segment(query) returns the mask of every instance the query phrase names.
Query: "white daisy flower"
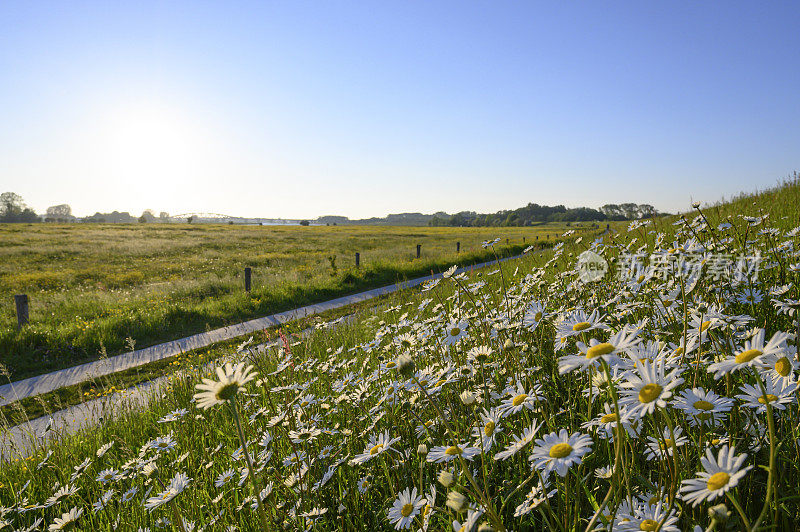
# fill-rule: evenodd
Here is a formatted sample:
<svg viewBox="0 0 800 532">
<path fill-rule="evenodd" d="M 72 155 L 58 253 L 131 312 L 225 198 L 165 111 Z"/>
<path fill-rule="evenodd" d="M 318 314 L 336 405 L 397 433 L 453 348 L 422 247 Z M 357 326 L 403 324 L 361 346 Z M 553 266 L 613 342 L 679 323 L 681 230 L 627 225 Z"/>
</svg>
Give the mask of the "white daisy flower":
<svg viewBox="0 0 800 532">
<path fill-rule="evenodd" d="M 52 524 L 47 528 L 50 532 L 74 529 L 77 520 L 81 517 L 84 509 L 81 508 L 74 507 L 67 512 L 62 514 L 60 518 L 56 518 Z"/>
<path fill-rule="evenodd" d="M 690 390 L 683 390 L 676 399 L 674 406 L 687 414 L 689 423 L 694 426 L 705 424 L 708 425 L 716 425 L 723 421 L 732 407 L 734 402 L 732 399 L 720 396 L 715 393 L 710 391 L 706 391 L 702 388 L 693 388 Z"/>
<path fill-rule="evenodd" d="M 774 409 L 785 410 L 786 406 L 795 402 L 794 394 L 798 386 L 797 382 L 790 383 L 782 379 L 767 379 L 764 383 L 764 393 L 758 385 L 743 384 L 739 390 L 743 392 L 735 397 L 742 400 L 745 406 L 755 409 L 757 413 L 763 413 L 767 411 L 768 403 Z"/>
<path fill-rule="evenodd" d="M 695 506 L 707 500 L 711 501 L 719 497 L 738 484 L 752 466 L 741 467 L 747 458 L 746 454 L 735 456 L 735 447 L 724 445 L 720 450 L 716 459 L 710 449 L 706 449 L 706 455 L 701 460 L 704 471 L 699 472 L 697 478 L 683 481 L 680 488 L 680 495 L 683 500 Z"/>
<path fill-rule="evenodd" d="M 362 464 L 372 459 L 389 450 L 396 450 L 392 448 L 392 444 L 400 440 L 400 437 L 391 438 L 388 430 L 384 431 L 384 432 L 372 437 L 369 443 L 362 454 L 357 455 L 349 461 L 351 465 Z"/>
<path fill-rule="evenodd" d="M 665 408 L 668 400 L 672 395 L 672 390 L 683 382 L 682 378 L 678 377 L 682 368 L 676 368 L 668 373 L 665 372 L 665 364 L 662 360 L 652 365 L 647 361 L 639 365 L 633 370 L 627 373 L 626 380 L 622 382 L 621 396 L 619 401 L 620 405 L 626 407 L 627 415 L 643 417 L 654 412 L 656 407 Z"/>
<path fill-rule="evenodd" d="M 503 417 L 507 417 L 520 411 L 524 408 L 531 410 L 535 409 L 536 402 L 545 398 L 540 394 L 541 386 L 537 384 L 533 386 L 530 390 L 526 390 L 522 384 L 518 384 L 515 388 L 511 388 L 506 392 L 511 396 L 502 402 L 498 409 Z"/>
<path fill-rule="evenodd" d="M 512 436 L 512 442 L 502 451 L 495 453 L 494 460 L 501 461 L 513 456 L 533 440 L 541 425 L 535 422 L 533 425 L 527 428 L 520 434 L 516 434 Z"/>
<path fill-rule="evenodd" d="M 414 518 L 420 513 L 420 509 L 426 504 L 426 500 L 417 494 L 417 488 L 415 487 L 410 492 L 407 487 L 403 492 L 399 493 L 397 498 L 394 502 L 392 507 L 388 511 L 388 518 L 396 530 L 410 528 L 413 523 Z"/>
<path fill-rule="evenodd" d="M 743 349 L 734 356 L 712 364 L 708 365 L 708 371 L 714 374 L 714 378 L 718 379 L 727 374 L 746 368 L 757 366 L 761 366 L 761 357 L 768 355 L 782 355 L 786 348 L 786 341 L 791 335 L 781 331 L 775 333 L 765 346 L 764 341 L 765 333 L 764 329 L 758 329 L 755 335 L 749 340 L 745 341 Z"/>
<path fill-rule="evenodd" d="M 445 446 L 436 446 L 431 448 L 427 456 L 427 461 L 435 463 L 445 463 L 456 459 L 460 456 L 466 460 L 472 460 L 474 456 L 480 454 L 481 450 L 475 447 L 470 447 L 466 442 L 455 445 Z"/>
<path fill-rule="evenodd" d="M 557 433 L 546 434 L 542 439 L 536 439 L 536 444 L 529 459 L 534 467 L 543 471 L 544 476 L 548 476 L 551 471 L 556 471 L 561 477 L 566 476 L 568 469 L 574 464 L 580 464 L 583 456 L 591 451 L 592 441 L 591 437 L 580 433 L 569 434 L 566 429 L 562 429 Z"/>
<path fill-rule="evenodd" d="M 198 384 L 195 388 L 200 391 L 194 395 L 198 408 L 207 409 L 233 399 L 244 385 L 254 379 L 257 374 L 253 371 L 253 366 L 245 366 L 243 362 L 234 366 L 230 363 L 226 363 L 224 367 L 216 367 L 216 374 L 220 381 L 215 381 L 204 377 L 202 384 Z"/>
</svg>

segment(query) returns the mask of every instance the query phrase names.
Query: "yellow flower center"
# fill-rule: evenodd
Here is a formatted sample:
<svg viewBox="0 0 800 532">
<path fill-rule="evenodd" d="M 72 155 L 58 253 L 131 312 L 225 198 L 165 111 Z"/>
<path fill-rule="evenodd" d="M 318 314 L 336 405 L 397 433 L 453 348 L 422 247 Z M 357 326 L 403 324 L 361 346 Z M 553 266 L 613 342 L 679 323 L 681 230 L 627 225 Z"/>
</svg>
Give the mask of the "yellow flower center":
<svg viewBox="0 0 800 532">
<path fill-rule="evenodd" d="M 667 448 L 671 448 L 675 446 L 673 440 L 669 438 L 665 438 L 664 442 L 659 442 L 659 446 L 663 449 Z"/>
<path fill-rule="evenodd" d="M 643 531 L 655 531 L 658 527 L 658 522 L 654 520 L 650 519 L 644 519 L 640 524 L 639 529 Z"/>
<path fill-rule="evenodd" d="M 457 327 L 453 327 L 452 329 L 451 327 L 450 334 L 452 336 L 457 336 L 461 333 L 461 329 Z"/>
<path fill-rule="evenodd" d="M 775 395 L 771 394 L 768 394 L 761 396 L 758 398 L 758 402 L 762 404 L 765 404 L 773 402 L 777 400 L 779 398 Z"/>
<path fill-rule="evenodd" d="M 370 454 L 371 456 L 381 452 L 382 448 L 383 448 L 383 444 L 378 444 L 376 445 L 370 449 Z"/>
<path fill-rule="evenodd" d="M 539 322 L 542 318 L 542 312 L 537 312 L 534 317 L 535 321 Z"/>
<path fill-rule="evenodd" d="M 515 397 L 512 401 L 513 406 L 518 406 L 524 402 L 527 398 L 527 394 L 520 394 Z"/>
<path fill-rule="evenodd" d="M 592 325 L 588 322 L 580 322 L 573 325 L 573 331 L 578 332 L 588 329 Z"/>
<path fill-rule="evenodd" d="M 237 383 L 230 383 L 225 385 L 224 385 L 217 391 L 216 396 L 217 399 L 226 401 L 231 399 L 235 396 L 238 391 L 239 387 Z"/>
<path fill-rule="evenodd" d="M 615 348 L 612 344 L 608 343 L 601 343 L 588 348 L 586 355 L 586 358 L 590 359 L 605 355 L 611 353 Z"/>
<path fill-rule="evenodd" d="M 491 421 L 490 421 L 485 424 L 484 431 L 485 436 L 489 436 L 494 433 L 495 427 L 495 422 Z"/>
<path fill-rule="evenodd" d="M 790 362 L 787 357 L 782 357 L 776 362 L 775 367 L 775 371 L 782 376 L 786 377 L 790 374 L 792 367 Z"/>
<path fill-rule="evenodd" d="M 445 454 L 451 456 L 459 455 L 463 452 L 462 449 L 457 446 L 450 446 L 445 450 Z"/>
<path fill-rule="evenodd" d="M 568 443 L 557 443 L 550 448 L 549 455 L 552 458 L 563 458 L 568 456 L 572 453 L 573 449 Z"/>
<path fill-rule="evenodd" d="M 403 517 L 408 517 L 412 512 L 414 508 L 413 504 L 407 503 L 402 507 L 401 512 L 400 512 Z"/>
<path fill-rule="evenodd" d="M 710 327 L 711 323 L 711 321 L 706 321 L 701 323 L 700 332 L 704 332 L 705 331 Z"/>
<path fill-rule="evenodd" d="M 762 354 L 762 351 L 755 349 L 750 349 L 736 355 L 735 360 L 736 364 L 743 364 L 751 361 Z"/>
<path fill-rule="evenodd" d="M 637 279 L 636 283 L 642 283 L 645 279 L 645 275 L 640 275 Z"/>
<path fill-rule="evenodd" d="M 605 423 L 609 423 L 618 421 L 618 417 L 616 413 L 605 414 L 601 419 L 601 422 Z"/>
<path fill-rule="evenodd" d="M 725 472 L 717 472 L 709 477 L 707 484 L 707 488 L 712 491 L 721 489 L 728 483 L 730 479 L 730 475 Z"/>
<path fill-rule="evenodd" d="M 705 411 L 709 411 L 713 409 L 713 404 L 708 401 L 704 400 L 699 400 L 693 403 L 693 407 L 696 409 Z"/>
<path fill-rule="evenodd" d="M 644 386 L 639 392 L 638 397 L 641 403 L 649 403 L 655 401 L 660 395 L 663 389 L 659 384 L 651 383 Z"/>
<path fill-rule="evenodd" d="M 681 355 L 684 353 L 684 349 L 683 347 L 679 347 L 673 352 L 677 355 Z"/>
<path fill-rule="evenodd" d="M 386 367 L 390 369 L 395 367 L 396 363 L 393 361 L 391 361 L 386 364 Z"/>
</svg>

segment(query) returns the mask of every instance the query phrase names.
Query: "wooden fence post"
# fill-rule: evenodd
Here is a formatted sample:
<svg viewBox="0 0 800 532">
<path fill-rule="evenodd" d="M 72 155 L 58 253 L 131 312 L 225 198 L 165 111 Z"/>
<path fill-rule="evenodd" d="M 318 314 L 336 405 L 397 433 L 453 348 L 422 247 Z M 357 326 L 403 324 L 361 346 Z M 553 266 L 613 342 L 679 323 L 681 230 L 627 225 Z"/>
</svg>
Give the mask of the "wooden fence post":
<svg viewBox="0 0 800 532">
<path fill-rule="evenodd" d="M 459 253 L 460 253 L 460 242 L 457 242 L 456 245 L 456 252 Z"/>
<path fill-rule="evenodd" d="M 358 268 L 359 268 L 360 264 L 360 254 L 361 253 L 357 252 L 355 254 L 355 267 Z"/>
<path fill-rule="evenodd" d="M 16 295 L 14 296 L 16 307 L 17 318 L 18 324 L 18 330 L 21 330 L 23 326 L 27 324 L 29 320 L 29 306 L 28 297 L 25 293 L 20 295 Z"/>
<path fill-rule="evenodd" d="M 244 272 L 245 291 L 250 293 L 251 287 L 251 268 L 249 267 L 245 267 Z"/>
<path fill-rule="evenodd" d="M 419 260 L 421 253 L 421 244 L 417 244 L 416 247 L 416 258 L 418 258 Z"/>
</svg>

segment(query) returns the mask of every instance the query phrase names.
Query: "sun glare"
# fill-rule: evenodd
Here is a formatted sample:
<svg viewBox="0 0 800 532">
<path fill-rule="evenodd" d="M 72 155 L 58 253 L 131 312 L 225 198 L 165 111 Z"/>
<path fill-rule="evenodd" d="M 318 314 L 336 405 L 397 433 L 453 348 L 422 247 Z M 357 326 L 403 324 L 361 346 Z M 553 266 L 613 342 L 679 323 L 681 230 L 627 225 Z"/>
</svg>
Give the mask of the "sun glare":
<svg viewBox="0 0 800 532">
<path fill-rule="evenodd" d="M 199 146 L 198 137 L 186 121 L 176 113 L 154 107 L 143 108 L 139 107 L 125 110 L 114 116 L 110 124 L 108 161 L 115 176 L 124 179 L 134 179 L 151 184 L 156 184 L 177 179 L 181 180 L 190 177 Z"/>
</svg>

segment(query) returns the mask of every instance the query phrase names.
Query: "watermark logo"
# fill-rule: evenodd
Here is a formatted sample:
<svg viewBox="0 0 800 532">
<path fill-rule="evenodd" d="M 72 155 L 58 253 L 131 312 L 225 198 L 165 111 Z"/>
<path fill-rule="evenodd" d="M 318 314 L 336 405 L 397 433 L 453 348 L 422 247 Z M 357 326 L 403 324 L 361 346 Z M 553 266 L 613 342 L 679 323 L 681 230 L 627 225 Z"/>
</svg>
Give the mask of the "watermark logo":
<svg viewBox="0 0 800 532">
<path fill-rule="evenodd" d="M 608 262 L 601 256 L 594 252 L 586 250 L 578 256 L 576 267 L 579 278 L 582 282 L 587 283 L 600 280 L 608 272 Z"/>
</svg>

